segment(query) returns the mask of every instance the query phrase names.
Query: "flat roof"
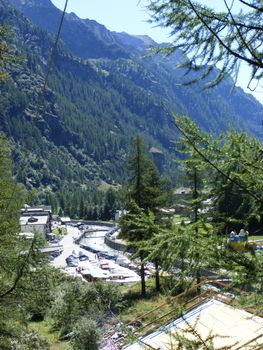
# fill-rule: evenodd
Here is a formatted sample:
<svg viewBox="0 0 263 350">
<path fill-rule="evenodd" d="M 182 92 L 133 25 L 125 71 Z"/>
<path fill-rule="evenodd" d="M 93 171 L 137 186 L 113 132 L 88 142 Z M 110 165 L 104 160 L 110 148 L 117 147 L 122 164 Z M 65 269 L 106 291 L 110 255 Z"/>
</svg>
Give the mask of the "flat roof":
<svg viewBox="0 0 263 350">
<path fill-rule="evenodd" d="M 64 222 L 70 222 L 71 220 L 71 218 L 69 217 L 60 217 L 60 220 Z"/>
<path fill-rule="evenodd" d="M 63 245 L 55 245 L 53 246 L 48 246 L 40 249 L 41 252 L 44 253 L 50 253 L 56 251 L 63 251 L 64 247 L 63 249 Z"/>
<path fill-rule="evenodd" d="M 36 211 L 40 211 L 51 212 L 52 210 L 51 206 L 46 206 L 42 205 L 44 206 L 24 206 L 21 210 L 21 212 L 27 212 Z"/>
<path fill-rule="evenodd" d="M 240 309 L 237 309 L 215 299 L 211 299 L 188 312 L 182 317 L 162 327 L 146 336 L 140 337 L 138 342 L 122 348 L 126 350 L 140 350 L 153 348 L 160 350 L 171 350 L 169 349 L 179 350 L 178 343 L 176 335 L 185 337 L 190 340 L 196 340 L 200 339 L 204 342 L 211 339 L 215 350 L 225 347 L 231 348 L 231 350 L 250 350 L 258 348 L 263 345 L 263 318 L 259 317 Z M 194 332 L 199 336 L 197 337 Z"/>
<path fill-rule="evenodd" d="M 39 216 L 35 215 L 32 217 L 38 220 L 31 222 L 30 221 L 30 216 L 21 216 L 20 219 L 20 225 L 45 225 L 47 222 L 49 218 L 49 216 L 47 215 L 41 215 Z"/>
</svg>

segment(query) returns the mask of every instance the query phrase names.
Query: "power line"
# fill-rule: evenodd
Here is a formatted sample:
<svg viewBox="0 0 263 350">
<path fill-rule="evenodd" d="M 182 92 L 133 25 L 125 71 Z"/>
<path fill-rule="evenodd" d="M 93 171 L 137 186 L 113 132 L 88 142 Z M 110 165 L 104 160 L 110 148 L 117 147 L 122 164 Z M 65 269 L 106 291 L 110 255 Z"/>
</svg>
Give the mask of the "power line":
<svg viewBox="0 0 263 350">
<path fill-rule="evenodd" d="M 67 6 L 68 4 L 68 0 L 66 0 L 60 21 L 54 44 L 52 48 L 51 54 L 49 59 L 48 64 L 46 75 L 42 92 L 43 94 L 45 90 L 47 85 L 48 77 L 50 73 L 53 59 L 55 55 L 56 50 L 60 35 L 64 19 L 66 11 Z"/>
<path fill-rule="evenodd" d="M 45 90 L 46 90 L 48 78 L 50 73 L 54 56 L 55 56 L 56 50 L 60 36 L 61 31 L 66 11 L 68 3 L 68 0 L 65 0 L 65 3 L 64 8 L 62 14 L 57 32 L 54 43 L 52 47 L 51 53 L 49 58 L 47 70 L 45 75 L 44 84 L 42 90 L 43 91 L 40 91 L 38 100 L 36 108 L 37 112 L 37 115 L 40 110 L 41 106 L 41 95 L 44 95 Z M 13 190 L 8 202 L 3 213 L 3 215 L 7 212 L 12 201 L 15 195 L 16 190 L 18 183 L 16 182 L 15 181 Z"/>
</svg>

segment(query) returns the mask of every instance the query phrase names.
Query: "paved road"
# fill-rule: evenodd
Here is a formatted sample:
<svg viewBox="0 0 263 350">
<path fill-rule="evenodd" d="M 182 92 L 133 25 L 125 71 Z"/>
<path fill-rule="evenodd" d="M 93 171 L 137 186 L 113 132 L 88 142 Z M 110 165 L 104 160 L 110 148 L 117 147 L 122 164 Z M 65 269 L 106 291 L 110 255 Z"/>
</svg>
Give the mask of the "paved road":
<svg viewBox="0 0 263 350">
<path fill-rule="evenodd" d="M 89 257 L 89 261 L 83 261 L 79 262 L 79 266 L 88 269 L 98 270 L 98 268 L 101 272 L 105 272 L 98 267 L 100 263 L 97 257 L 97 255 L 83 249 L 78 245 L 74 243 L 74 239 L 79 236 L 80 232 L 77 227 L 67 226 L 67 233 L 61 240 L 59 245 L 63 245 L 63 252 L 50 263 L 56 268 L 60 268 L 71 274 L 78 275 L 76 268 L 72 267 L 67 267 L 65 259 L 74 252 L 77 256 L 81 251 Z M 104 242 L 104 238 L 103 234 L 106 235 L 105 227 L 100 227 L 103 229 L 98 231 L 99 227 L 94 225 L 97 231 L 93 234 L 91 238 L 85 238 L 85 243 L 88 244 L 95 245 L 99 250 L 104 251 L 120 256 L 124 256 L 122 252 L 119 252 L 108 247 Z M 133 271 L 127 268 L 119 266 L 111 261 L 109 261 L 113 268 L 111 273 L 108 274 L 113 275 L 122 275 L 135 282 L 139 280 L 139 276 Z"/>
<path fill-rule="evenodd" d="M 79 231 L 76 227 L 67 226 L 67 235 L 64 236 L 60 242 L 61 245 L 63 245 L 63 252 L 51 262 L 52 265 L 59 268 L 62 268 L 67 266 L 65 259 L 70 255 L 71 255 L 73 250 L 78 254 L 80 249 L 78 245 L 74 243 L 74 238 L 78 237 Z"/>
</svg>

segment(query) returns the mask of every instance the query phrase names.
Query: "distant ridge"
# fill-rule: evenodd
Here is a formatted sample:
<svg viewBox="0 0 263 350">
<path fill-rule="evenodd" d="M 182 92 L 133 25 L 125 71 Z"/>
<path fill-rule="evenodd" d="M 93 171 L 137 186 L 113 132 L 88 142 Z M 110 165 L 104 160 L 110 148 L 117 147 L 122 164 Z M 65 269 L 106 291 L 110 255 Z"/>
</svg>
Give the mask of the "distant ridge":
<svg viewBox="0 0 263 350">
<path fill-rule="evenodd" d="M 182 57 L 179 51 L 168 58 L 164 58 L 159 55 L 150 57 L 145 55 L 149 50 L 148 44 L 156 44 L 148 37 L 111 32 L 95 21 L 79 18 L 72 13 L 66 16 L 57 53 L 53 65 L 45 96 L 39 96 L 46 69 L 46 65 L 61 13 L 49 0 L 11 0 L 16 8 L 12 7 L 8 0 L 0 0 L 0 23 L 9 23 L 13 28 L 13 44 L 18 53 L 22 53 L 26 60 L 16 64 L 10 72 L 11 76 L 9 83 L 1 87 L 0 127 L 8 136 L 12 144 L 17 177 L 29 188 L 47 188 L 56 190 L 64 186 L 98 184 L 102 181 L 110 184 L 123 183 L 125 164 L 132 140 L 139 132 L 144 138 L 148 149 L 159 149 L 161 157 L 160 169 L 168 173 L 176 179 L 176 164 L 175 159 L 178 155 L 173 143 L 178 137 L 178 133 L 173 124 L 173 112 L 183 115 L 187 114 L 201 126 L 215 135 L 230 125 L 240 130 L 245 130 L 263 139 L 262 121 L 263 107 L 252 95 L 246 94 L 238 87 L 231 95 L 232 81 L 227 79 L 214 89 L 204 90 L 202 84 L 182 86 L 183 72 L 175 67 Z M 44 100 L 41 114 L 36 111 L 35 106 L 39 99 Z"/>
</svg>

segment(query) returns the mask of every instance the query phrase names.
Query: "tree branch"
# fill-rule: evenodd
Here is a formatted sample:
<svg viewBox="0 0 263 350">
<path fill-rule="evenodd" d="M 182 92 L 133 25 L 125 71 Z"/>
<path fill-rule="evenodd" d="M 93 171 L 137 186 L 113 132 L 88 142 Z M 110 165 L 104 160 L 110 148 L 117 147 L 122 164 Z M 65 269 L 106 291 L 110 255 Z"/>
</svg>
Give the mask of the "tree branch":
<svg viewBox="0 0 263 350">
<path fill-rule="evenodd" d="M 13 283 L 13 285 L 6 291 L 0 295 L 0 304 L 6 296 L 14 291 L 23 275 L 25 269 L 27 265 L 34 248 L 35 244 L 35 236 L 31 243 L 30 247 L 24 260 Z"/>
<path fill-rule="evenodd" d="M 250 65 L 257 66 L 261 68 L 263 68 L 263 63 L 252 60 L 246 57 L 241 55 L 234 51 L 222 41 L 222 40 L 218 35 L 204 20 L 200 14 L 196 9 L 196 8 L 191 1 L 192 0 L 188 0 L 188 2 L 190 6 L 198 18 L 202 23 L 211 33 L 218 41 L 229 53 L 235 57 L 244 61 L 250 64 Z"/>
<path fill-rule="evenodd" d="M 248 1 L 240 0 L 239 0 L 240 2 L 251 8 L 252 8 L 257 11 L 262 12 L 263 12 L 263 5 L 262 8 L 256 6 L 252 4 L 247 2 Z"/>
<path fill-rule="evenodd" d="M 227 3 L 226 0 L 224 0 L 225 5 L 232 20 L 235 27 L 240 38 L 244 45 L 247 49 L 253 58 L 260 63 L 262 63 L 261 62 L 255 54 L 251 49 L 245 40 L 242 33 L 241 34 L 240 28 L 236 25 L 235 20 Z"/>
</svg>

